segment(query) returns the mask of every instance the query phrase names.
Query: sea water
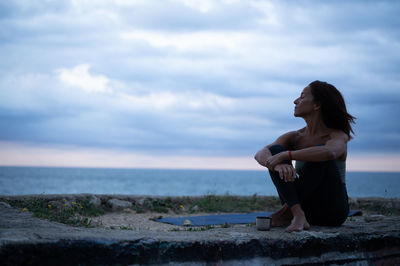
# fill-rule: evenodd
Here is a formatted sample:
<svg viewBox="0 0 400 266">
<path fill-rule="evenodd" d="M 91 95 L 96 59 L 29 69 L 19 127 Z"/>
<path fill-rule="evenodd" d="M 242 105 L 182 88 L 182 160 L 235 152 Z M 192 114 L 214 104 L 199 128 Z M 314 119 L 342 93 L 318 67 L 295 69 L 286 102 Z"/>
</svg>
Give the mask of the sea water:
<svg viewBox="0 0 400 266">
<path fill-rule="evenodd" d="M 183 170 L 161 169 L 115 169 L 93 168 L 67 168 L 33 167 L 0 167 L 0 195 L 52 194 L 72 194 L 79 193 L 112 194 L 148 195 L 171 196 L 198 196 L 210 194 L 222 195 L 226 194 L 235 195 L 278 195 L 266 171 L 212 170 Z M 400 196 L 400 173 L 373 172 L 347 172 L 346 176 L 348 193 L 350 197 L 378 197 L 391 198 Z"/>
</svg>

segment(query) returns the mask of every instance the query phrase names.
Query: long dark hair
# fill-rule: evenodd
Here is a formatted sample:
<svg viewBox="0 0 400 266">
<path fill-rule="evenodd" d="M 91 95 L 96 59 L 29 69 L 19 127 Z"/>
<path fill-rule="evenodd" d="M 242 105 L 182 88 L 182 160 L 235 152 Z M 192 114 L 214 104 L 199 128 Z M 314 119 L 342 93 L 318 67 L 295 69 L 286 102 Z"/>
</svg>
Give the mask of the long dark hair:
<svg viewBox="0 0 400 266">
<path fill-rule="evenodd" d="M 351 133 L 354 135 L 354 132 L 351 126 L 351 123 L 355 123 L 356 118 L 348 113 L 346 107 L 344 99 L 341 93 L 332 85 L 326 82 L 316 80 L 308 85 L 311 87 L 311 92 L 314 98 L 314 102 L 321 104 L 322 117 L 324 122 L 327 127 L 337 129 L 342 131 L 352 138 Z"/>
</svg>

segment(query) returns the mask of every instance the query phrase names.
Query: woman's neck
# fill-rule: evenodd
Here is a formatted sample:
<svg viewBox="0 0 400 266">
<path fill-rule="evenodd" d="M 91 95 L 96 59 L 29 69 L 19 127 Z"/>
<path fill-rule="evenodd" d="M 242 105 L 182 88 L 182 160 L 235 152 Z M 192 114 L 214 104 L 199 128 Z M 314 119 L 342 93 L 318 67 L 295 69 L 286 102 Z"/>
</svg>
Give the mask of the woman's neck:
<svg viewBox="0 0 400 266">
<path fill-rule="evenodd" d="M 307 135 L 308 134 L 312 136 L 318 136 L 325 135 L 329 133 L 329 129 L 325 124 L 323 121 L 321 116 L 320 113 L 315 113 L 315 115 L 307 117 L 304 118 L 304 119 L 307 125 L 306 128 Z"/>
</svg>

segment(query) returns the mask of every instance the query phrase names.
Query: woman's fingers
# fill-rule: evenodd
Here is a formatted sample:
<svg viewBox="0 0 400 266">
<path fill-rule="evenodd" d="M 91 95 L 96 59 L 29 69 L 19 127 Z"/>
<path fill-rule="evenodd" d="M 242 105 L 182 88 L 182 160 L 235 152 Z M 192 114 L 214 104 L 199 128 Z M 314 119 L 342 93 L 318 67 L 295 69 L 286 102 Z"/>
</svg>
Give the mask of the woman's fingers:
<svg viewBox="0 0 400 266">
<path fill-rule="evenodd" d="M 278 170 L 280 178 L 283 180 L 284 178 L 284 174 L 282 166 L 281 168 L 280 166 Z"/>
<path fill-rule="evenodd" d="M 288 182 L 290 177 L 289 170 L 287 166 L 283 168 L 285 169 L 284 170 L 285 182 Z"/>
<path fill-rule="evenodd" d="M 273 169 L 279 173 L 279 177 L 286 182 L 291 182 L 295 181 L 296 172 L 293 166 L 292 165 L 280 164 Z"/>
<path fill-rule="evenodd" d="M 294 166 L 288 165 L 287 164 L 284 168 L 285 183 L 286 182 L 293 182 L 295 179 L 295 171 L 293 167 Z"/>
<path fill-rule="evenodd" d="M 296 173 L 295 169 L 291 166 L 290 168 L 289 179 L 290 182 L 294 182 L 295 181 L 295 177 Z"/>
</svg>

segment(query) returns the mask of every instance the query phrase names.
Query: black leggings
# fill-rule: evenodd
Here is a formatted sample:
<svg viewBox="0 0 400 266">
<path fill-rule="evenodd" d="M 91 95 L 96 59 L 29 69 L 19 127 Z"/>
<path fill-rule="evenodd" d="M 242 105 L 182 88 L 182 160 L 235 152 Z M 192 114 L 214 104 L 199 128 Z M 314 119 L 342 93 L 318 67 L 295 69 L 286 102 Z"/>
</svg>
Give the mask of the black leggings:
<svg viewBox="0 0 400 266">
<path fill-rule="evenodd" d="M 305 214 L 307 220 L 310 224 L 328 226 L 337 226 L 342 224 L 347 218 L 349 210 L 347 193 L 345 184 L 341 181 L 339 172 L 335 160 L 320 162 L 305 162 L 304 166 L 299 174 L 299 178 L 296 178 L 294 182 L 286 182 L 280 178 L 278 171 L 269 171 L 273 182 L 277 190 L 282 203 L 286 203 L 290 207 L 296 204 L 300 204 Z M 279 153 L 286 150 L 280 145 L 275 145 L 269 148 L 272 155 Z M 291 164 L 290 160 L 282 163 Z"/>
</svg>

